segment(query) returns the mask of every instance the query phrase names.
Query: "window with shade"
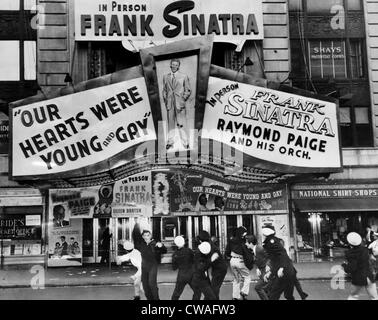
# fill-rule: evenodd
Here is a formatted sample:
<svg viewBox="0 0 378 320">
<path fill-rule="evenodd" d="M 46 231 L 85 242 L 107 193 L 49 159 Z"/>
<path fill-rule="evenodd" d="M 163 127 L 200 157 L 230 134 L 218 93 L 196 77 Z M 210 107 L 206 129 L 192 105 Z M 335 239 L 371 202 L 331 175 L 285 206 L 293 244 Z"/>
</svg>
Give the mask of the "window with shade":
<svg viewBox="0 0 378 320">
<path fill-rule="evenodd" d="M 370 122 L 370 115 L 368 107 L 360 106 L 349 106 L 345 107 L 339 107 L 340 121 L 340 128 L 342 144 L 343 147 L 364 147 L 371 146 L 372 142 L 372 130 Z"/>
<path fill-rule="evenodd" d="M 309 66 L 311 78 L 316 78 L 327 79 L 331 78 L 336 79 L 359 78 L 364 77 L 364 73 L 362 47 L 362 40 L 358 39 L 350 40 L 351 41 L 332 39 L 325 40 L 308 40 Z"/>
<path fill-rule="evenodd" d="M 36 80 L 36 41 L 26 41 L 0 40 L 0 81 L 21 81 L 25 80 L 28 81 Z"/>
</svg>

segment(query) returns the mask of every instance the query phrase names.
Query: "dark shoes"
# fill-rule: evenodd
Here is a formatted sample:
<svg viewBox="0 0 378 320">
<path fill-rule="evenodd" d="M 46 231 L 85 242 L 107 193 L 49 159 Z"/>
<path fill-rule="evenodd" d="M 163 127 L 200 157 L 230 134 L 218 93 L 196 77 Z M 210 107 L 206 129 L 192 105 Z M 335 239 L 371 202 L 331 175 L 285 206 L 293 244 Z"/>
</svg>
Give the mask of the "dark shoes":
<svg viewBox="0 0 378 320">
<path fill-rule="evenodd" d="M 304 292 L 300 295 L 302 300 L 305 300 L 308 296 L 308 294 Z"/>
<path fill-rule="evenodd" d="M 141 296 L 136 296 L 132 299 L 135 300 L 141 300 L 140 297 Z"/>
<path fill-rule="evenodd" d="M 248 300 L 247 297 L 249 296 L 247 294 L 241 293 L 242 299 L 243 300 Z"/>
</svg>

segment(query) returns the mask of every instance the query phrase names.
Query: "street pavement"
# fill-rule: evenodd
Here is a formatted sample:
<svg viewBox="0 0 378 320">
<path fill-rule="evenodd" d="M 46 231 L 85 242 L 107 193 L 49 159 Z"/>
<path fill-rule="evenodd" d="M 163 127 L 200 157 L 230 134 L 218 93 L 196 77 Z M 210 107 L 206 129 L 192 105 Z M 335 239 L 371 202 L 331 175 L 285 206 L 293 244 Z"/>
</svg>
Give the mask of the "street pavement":
<svg viewBox="0 0 378 320">
<path fill-rule="evenodd" d="M 0 300 L 129 300 L 133 298 L 133 287 L 130 285 L 107 285 L 103 286 L 65 287 L 48 287 L 44 289 L 39 289 L 35 290 L 31 288 L 14 288 L 0 289 Z M 306 280 L 301 282 L 303 288 L 309 295 L 308 300 L 345 300 L 348 296 L 350 287 L 350 283 L 346 282 L 340 282 L 339 285 L 345 285 L 345 287 L 340 289 L 332 289 L 331 282 L 326 280 Z M 161 300 L 170 300 L 175 285 L 171 283 L 161 284 L 159 286 L 159 294 Z M 232 296 L 232 284 L 228 282 L 222 286 L 220 296 L 221 300 L 231 300 Z M 181 296 L 181 300 L 190 300 L 192 295 L 191 289 L 187 286 Z M 248 300 L 259 300 L 254 288 L 255 283 L 252 283 Z M 361 292 L 360 300 L 368 300 L 367 292 Z M 295 291 L 295 298 L 300 299 L 297 293 Z M 146 299 L 143 295 L 141 299 Z"/>
<path fill-rule="evenodd" d="M 45 269 L 41 266 L 37 265 L 33 266 L 6 266 L 4 270 L 0 270 L 0 288 L 14 288 L 29 287 L 36 282 L 43 282 L 44 286 L 49 287 L 76 286 L 117 285 L 133 284 L 130 278 L 136 271 L 134 267 L 127 265 L 118 266 L 112 265 L 110 269 L 109 266 L 96 264 L 94 265 L 87 265 L 80 267 L 71 267 L 49 268 Z M 339 262 L 319 262 L 317 263 L 299 263 L 295 264 L 298 279 L 305 280 L 329 280 L 335 276 L 344 276 L 340 273 L 342 269 Z M 173 283 L 176 281 L 177 271 L 173 271 L 171 265 L 167 264 L 159 266 L 158 279 L 158 283 Z M 226 283 L 232 281 L 233 277 L 229 268 L 225 281 Z M 252 279 L 256 281 L 256 272 L 252 271 Z"/>
<path fill-rule="evenodd" d="M 129 300 L 133 298 L 133 289 L 131 277 L 137 269 L 129 265 L 115 266 L 99 265 L 95 264 L 78 267 L 52 268 L 46 269 L 39 265 L 10 267 L 6 266 L 4 270 L 0 270 L 0 300 L 80 300 L 84 299 L 105 300 Z M 295 264 L 298 278 L 301 282 L 305 292 L 309 294 L 309 300 L 345 300 L 349 294 L 350 283 L 346 281 L 339 262 L 299 263 Z M 158 279 L 161 300 L 170 300 L 177 274 L 169 264 L 159 266 Z M 229 269 L 221 291 L 221 300 L 230 300 L 232 296 L 232 275 Z M 249 300 L 260 300 L 253 289 L 256 282 L 256 274 L 254 269 L 251 274 L 252 281 Z M 186 288 L 181 299 L 190 300 L 192 294 L 190 288 Z M 361 295 L 362 300 L 368 300 L 368 295 L 364 291 Z M 295 298 L 299 299 L 297 293 Z"/>
</svg>

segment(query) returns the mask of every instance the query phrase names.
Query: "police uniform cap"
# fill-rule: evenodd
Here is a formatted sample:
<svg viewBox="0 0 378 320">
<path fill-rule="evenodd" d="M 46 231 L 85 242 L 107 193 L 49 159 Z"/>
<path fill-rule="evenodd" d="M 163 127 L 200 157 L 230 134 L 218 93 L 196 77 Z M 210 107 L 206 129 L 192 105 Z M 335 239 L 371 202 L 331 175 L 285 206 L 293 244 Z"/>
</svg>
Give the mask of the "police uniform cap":
<svg viewBox="0 0 378 320">
<path fill-rule="evenodd" d="M 185 244 L 185 239 L 181 236 L 177 236 L 174 240 L 175 245 L 178 247 L 183 247 Z"/>
<path fill-rule="evenodd" d="M 125 250 L 128 251 L 130 251 L 134 249 L 134 245 L 133 243 L 129 241 L 125 241 L 123 245 Z"/>
<path fill-rule="evenodd" d="M 198 248 L 201 253 L 206 255 L 210 253 L 211 251 L 211 246 L 209 242 L 202 242 L 198 247 Z"/>
<path fill-rule="evenodd" d="M 262 229 L 262 234 L 267 237 L 267 236 L 275 234 L 275 230 L 274 226 L 266 225 L 268 226 L 264 226 Z"/>
<path fill-rule="evenodd" d="M 362 243 L 362 239 L 360 235 L 359 234 L 355 232 L 352 232 L 347 235 L 347 240 L 350 245 L 354 246 L 358 246 Z"/>
</svg>

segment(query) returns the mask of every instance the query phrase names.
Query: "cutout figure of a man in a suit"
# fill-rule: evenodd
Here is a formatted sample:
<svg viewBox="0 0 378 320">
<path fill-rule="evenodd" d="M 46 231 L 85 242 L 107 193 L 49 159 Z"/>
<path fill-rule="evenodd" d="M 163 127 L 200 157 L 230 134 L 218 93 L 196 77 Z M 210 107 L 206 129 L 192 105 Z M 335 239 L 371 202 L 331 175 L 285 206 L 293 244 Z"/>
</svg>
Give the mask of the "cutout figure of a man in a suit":
<svg viewBox="0 0 378 320">
<path fill-rule="evenodd" d="M 168 137 L 166 147 L 167 151 L 174 146 L 174 138 L 178 129 L 181 142 L 187 150 L 189 146 L 187 127 L 187 103 L 192 91 L 190 86 L 189 77 L 185 74 L 179 71 L 181 62 L 177 59 L 171 59 L 170 64 L 171 72 L 163 76 L 163 93 L 162 91 L 163 98 L 167 112 L 168 132 Z"/>
</svg>

